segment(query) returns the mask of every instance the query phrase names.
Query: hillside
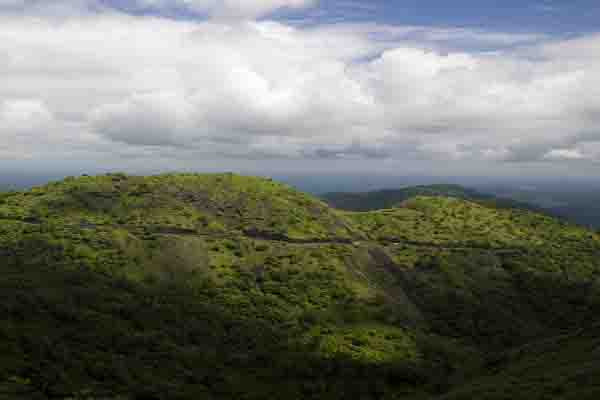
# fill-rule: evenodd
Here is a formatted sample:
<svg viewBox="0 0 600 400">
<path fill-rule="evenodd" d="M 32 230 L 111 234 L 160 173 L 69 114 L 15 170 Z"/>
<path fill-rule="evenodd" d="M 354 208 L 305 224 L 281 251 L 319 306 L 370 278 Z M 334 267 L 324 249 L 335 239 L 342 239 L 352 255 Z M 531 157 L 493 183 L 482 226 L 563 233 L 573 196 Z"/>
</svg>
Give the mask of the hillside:
<svg viewBox="0 0 600 400">
<path fill-rule="evenodd" d="M 27 191 L 0 194 L 0 398 L 227 399 L 443 399 L 499 398 L 526 399 L 594 399 L 600 395 L 599 331 L 600 315 L 600 235 L 540 214 L 457 198 L 413 196 L 396 208 L 367 212 L 337 211 L 317 199 L 267 179 L 225 174 L 208 175 L 176 174 L 142 177 L 113 174 L 104 176 L 71 178 Z"/>
<path fill-rule="evenodd" d="M 389 189 L 367 192 L 346 193 L 342 192 L 335 192 L 323 194 L 321 197 L 331 206 L 342 210 L 355 211 L 370 211 L 391 208 L 399 206 L 402 202 L 418 196 L 441 197 L 450 197 L 467 200 L 502 208 L 516 208 L 540 212 L 546 211 L 541 208 L 525 202 L 521 202 L 507 198 L 502 198 L 458 185 L 442 184 L 430 185 L 414 186 L 397 189 Z"/>
<path fill-rule="evenodd" d="M 600 229 L 600 188 L 597 184 L 589 183 L 573 183 L 569 184 L 559 183 L 553 183 L 521 187 L 515 187 L 503 185 L 487 185 L 483 189 L 498 196 L 537 205 L 549 211 L 553 214 L 578 224 L 596 229 Z"/>
</svg>

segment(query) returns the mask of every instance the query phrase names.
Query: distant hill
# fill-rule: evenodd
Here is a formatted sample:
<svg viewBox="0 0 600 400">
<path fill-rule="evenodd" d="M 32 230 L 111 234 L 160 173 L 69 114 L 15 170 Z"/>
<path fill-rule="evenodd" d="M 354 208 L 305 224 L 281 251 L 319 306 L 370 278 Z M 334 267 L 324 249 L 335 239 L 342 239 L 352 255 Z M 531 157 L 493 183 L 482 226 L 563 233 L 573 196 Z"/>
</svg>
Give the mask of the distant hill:
<svg viewBox="0 0 600 400">
<path fill-rule="evenodd" d="M 409 199 L 419 196 L 442 197 L 450 197 L 468 200 L 503 208 L 514 208 L 525 209 L 544 213 L 544 209 L 527 203 L 505 198 L 501 198 L 458 185 L 440 184 L 436 185 L 429 185 L 415 186 L 398 189 L 393 189 L 374 191 L 369 192 L 347 193 L 340 192 L 334 193 L 328 193 L 321 196 L 325 201 L 333 207 L 343 210 L 356 211 L 370 211 L 397 207 L 403 202 Z"/>
<path fill-rule="evenodd" d="M 114 174 L 70 178 L 26 191 L 0 194 L 0 398 L 5 399 L 368 399 L 600 399 L 600 234 L 523 208 L 499 207 L 457 187 L 419 188 L 406 198 L 394 197 L 403 207 L 389 208 L 386 202 L 371 206 L 382 210 L 359 212 L 336 210 L 318 199 L 268 179 L 227 174 L 171 174 L 145 177 Z"/>
<path fill-rule="evenodd" d="M 530 204 L 534 204 L 548 211 L 553 214 L 584 226 L 593 227 L 600 230 L 600 187 L 597 185 L 573 184 L 569 185 L 549 184 L 523 188 L 508 186 L 499 186 L 489 185 L 482 190 L 492 193 L 499 197 L 508 198 Z"/>
<path fill-rule="evenodd" d="M 551 212 L 556 215 L 564 218 L 584 226 L 586 226 L 597 229 L 600 229 L 600 194 L 594 197 L 586 198 L 585 200 L 575 201 L 566 206 L 559 206 L 551 208 Z"/>
</svg>

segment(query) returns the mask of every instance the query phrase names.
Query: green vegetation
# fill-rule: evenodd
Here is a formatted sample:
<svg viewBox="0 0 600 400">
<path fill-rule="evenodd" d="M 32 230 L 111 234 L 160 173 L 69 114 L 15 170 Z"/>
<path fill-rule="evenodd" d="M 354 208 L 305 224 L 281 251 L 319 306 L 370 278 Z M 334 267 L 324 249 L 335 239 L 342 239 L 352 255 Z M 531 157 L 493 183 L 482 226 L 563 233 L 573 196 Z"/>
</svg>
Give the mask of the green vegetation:
<svg viewBox="0 0 600 400">
<path fill-rule="evenodd" d="M 226 174 L 213 175 L 175 174 L 147 177 L 113 174 L 96 177 L 71 178 L 26 192 L 0 193 L 0 399 L 77 399 L 344 399 L 597 398 L 600 394 L 599 332 L 600 314 L 600 235 L 537 213 L 455 198 L 413 196 L 397 208 L 368 212 L 336 211 L 318 200 L 270 180 Z"/>
<path fill-rule="evenodd" d="M 525 188 L 497 185 L 489 185 L 484 189 L 491 193 L 518 201 L 536 205 L 550 211 L 552 214 L 581 225 L 600 230 L 600 188 L 596 185 L 573 184 L 569 185 L 559 184 L 554 185 L 548 184 L 532 187 L 534 188 L 524 187 Z"/>
<path fill-rule="evenodd" d="M 392 208 L 396 207 L 403 202 L 412 198 L 421 196 L 432 197 L 449 197 L 477 202 L 486 205 L 500 208 L 521 209 L 539 212 L 546 211 L 540 207 L 537 207 L 529 203 L 503 198 L 497 197 L 458 185 L 436 184 L 438 185 L 429 185 L 408 187 L 399 189 L 390 189 L 377 191 L 357 193 L 347 193 L 339 192 L 327 193 L 322 196 L 324 200 L 333 207 L 344 210 L 353 211 L 369 211 Z"/>
</svg>

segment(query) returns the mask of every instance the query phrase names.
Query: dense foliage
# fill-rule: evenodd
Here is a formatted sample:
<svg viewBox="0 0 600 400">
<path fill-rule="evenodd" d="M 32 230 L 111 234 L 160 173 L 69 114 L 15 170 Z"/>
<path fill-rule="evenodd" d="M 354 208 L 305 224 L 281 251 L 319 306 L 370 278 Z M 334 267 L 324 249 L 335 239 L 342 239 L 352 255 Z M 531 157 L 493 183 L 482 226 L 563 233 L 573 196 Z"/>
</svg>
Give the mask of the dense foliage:
<svg viewBox="0 0 600 400">
<path fill-rule="evenodd" d="M 600 329 L 600 238 L 596 233 L 538 214 L 446 197 L 413 197 L 398 208 L 369 212 L 338 212 L 318 200 L 270 180 L 226 174 L 212 175 L 179 174 L 139 177 L 114 174 L 96 177 L 71 178 L 26 192 L 0 193 L 0 398 L 233 399 L 344 399 L 597 398 L 600 394 Z"/>
<path fill-rule="evenodd" d="M 497 197 L 492 195 L 458 185 L 442 184 L 437 184 L 433 185 L 413 186 L 398 189 L 388 189 L 376 191 L 352 193 L 338 192 L 327 193 L 321 196 L 325 201 L 333 207 L 343 210 L 354 211 L 372 211 L 397 207 L 403 202 L 418 196 L 437 197 L 451 197 L 466 200 L 500 208 L 514 208 L 540 212 L 545 210 L 530 203 L 513 200 L 506 198 Z"/>
</svg>

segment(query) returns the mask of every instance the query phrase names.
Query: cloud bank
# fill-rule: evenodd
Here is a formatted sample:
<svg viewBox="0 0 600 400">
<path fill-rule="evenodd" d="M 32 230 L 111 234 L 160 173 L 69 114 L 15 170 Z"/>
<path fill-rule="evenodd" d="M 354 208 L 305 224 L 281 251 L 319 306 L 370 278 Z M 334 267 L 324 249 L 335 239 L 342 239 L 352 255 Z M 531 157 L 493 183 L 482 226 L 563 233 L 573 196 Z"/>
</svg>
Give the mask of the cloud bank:
<svg viewBox="0 0 600 400">
<path fill-rule="evenodd" d="M 194 21 L 129 15 L 91 1 L 63 2 L 60 17 L 32 0 L 0 0 L 0 55 L 0 139 L 0 156 L 4 159 L 26 159 L 56 152 L 87 157 L 151 157 L 158 153 L 172 157 L 186 156 L 258 159 L 403 159 L 503 163 L 533 162 L 548 163 L 600 163 L 600 35 L 594 34 L 564 41 L 533 35 L 415 27 L 340 24 L 302 28 L 260 18 L 283 7 L 302 8 L 315 4 L 307 0 L 238 1 L 184 0 L 137 0 L 137 8 L 186 8 L 206 13 L 210 18 Z M 486 51 L 472 49 L 472 44 L 486 42 Z"/>
</svg>

